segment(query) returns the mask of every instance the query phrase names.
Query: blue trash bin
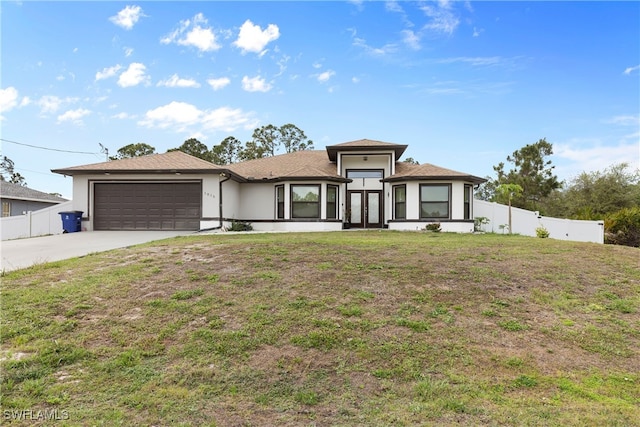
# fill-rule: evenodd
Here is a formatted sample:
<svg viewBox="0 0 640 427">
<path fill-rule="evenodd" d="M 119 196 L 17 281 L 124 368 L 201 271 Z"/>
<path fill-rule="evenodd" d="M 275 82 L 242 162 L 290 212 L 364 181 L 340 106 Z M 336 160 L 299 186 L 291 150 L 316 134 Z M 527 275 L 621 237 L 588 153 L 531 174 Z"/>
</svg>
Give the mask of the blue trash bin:
<svg viewBox="0 0 640 427">
<path fill-rule="evenodd" d="M 59 212 L 62 219 L 63 233 L 81 232 L 81 222 L 83 211 L 70 211 L 68 212 Z"/>
</svg>

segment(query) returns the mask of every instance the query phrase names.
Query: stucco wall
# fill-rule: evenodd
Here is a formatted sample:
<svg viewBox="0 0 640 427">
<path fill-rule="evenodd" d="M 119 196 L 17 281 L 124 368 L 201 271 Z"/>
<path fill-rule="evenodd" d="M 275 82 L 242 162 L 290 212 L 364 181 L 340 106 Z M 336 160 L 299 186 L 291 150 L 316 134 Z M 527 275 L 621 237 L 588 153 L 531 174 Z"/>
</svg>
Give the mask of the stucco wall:
<svg viewBox="0 0 640 427">
<path fill-rule="evenodd" d="M 275 217 L 275 185 L 272 183 L 259 184 L 255 183 L 249 184 L 240 184 L 240 198 L 242 201 L 239 213 L 239 219 L 248 220 L 273 220 Z M 285 198 L 288 192 L 285 189 Z"/>
<path fill-rule="evenodd" d="M 470 233 L 474 231 L 474 224 L 471 222 L 440 222 L 441 233 L 442 232 Z M 425 230 L 425 228 L 429 223 L 421 221 L 412 222 L 408 221 L 406 222 L 392 222 L 388 225 L 390 230 L 410 231 L 416 231 Z"/>
<path fill-rule="evenodd" d="M 340 161 L 341 175 L 346 177 L 346 169 L 384 169 L 384 177 L 388 177 L 391 173 L 390 169 L 392 161 L 393 153 L 394 152 L 391 151 L 373 155 L 366 152 L 352 152 L 340 154 Z M 368 160 L 364 160 L 365 156 Z"/>
<path fill-rule="evenodd" d="M 408 182 L 394 182 L 393 185 L 401 185 L 406 184 L 406 198 L 407 202 L 406 209 L 406 219 L 411 220 L 420 220 L 420 184 L 451 184 L 451 190 L 450 209 L 451 215 L 450 219 L 455 220 L 460 220 L 464 219 L 464 185 L 469 183 L 458 181 L 454 182 L 448 181 L 412 181 Z"/>
<path fill-rule="evenodd" d="M 78 175 L 73 177 L 73 193 L 72 210 L 83 211 L 83 228 L 89 231 L 93 230 L 93 184 L 97 183 L 116 182 L 152 182 L 185 181 L 202 180 L 202 218 L 219 218 L 219 196 L 218 191 L 219 187 L 218 183 L 220 178 L 218 174 L 203 175 L 195 174 L 167 175 L 145 174 L 113 175 L 95 174 L 93 175 Z M 203 221 L 200 228 L 206 228 L 210 225 L 211 221 Z"/>
<path fill-rule="evenodd" d="M 238 219 L 238 215 L 240 214 L 240 200 L 239 196 L 240 192 L 240 184 L 235 181 L 227 180 L 222 183 L 222 194 L 223 214 L 223 218 L 233 218 Z M 219 217 L 218 213 L 216 213 L 215 217 Z"/>
</svg>

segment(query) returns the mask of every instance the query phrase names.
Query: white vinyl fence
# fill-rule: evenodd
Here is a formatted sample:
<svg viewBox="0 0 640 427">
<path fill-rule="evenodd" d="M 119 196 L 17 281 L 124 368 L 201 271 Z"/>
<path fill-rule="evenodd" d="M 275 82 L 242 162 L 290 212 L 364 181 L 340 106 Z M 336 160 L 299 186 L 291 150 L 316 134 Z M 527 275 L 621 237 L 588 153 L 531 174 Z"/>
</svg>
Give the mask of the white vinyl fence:
<svg viewBox="0 0 640 427">
<path fill-rule="evenodd" d="M 604 221 L 593 221 L 573 220 L 539 216 L 537 212 L 512 207 L 512 233 L 528 236 L 536 236 L 536 228 L 543 227 L 549 232 L 549 237 L 554 239 L 585 242 L 604 243 Z M 489 223 L 481 227 L 483 232 L 509 233 L 508 224 L 509 207 L 505 205 L 474 199 L 474 218 L 484 217 L 489 219 Z"/>
<path fill-rule="evenodd" d="M 0 218 L 1 241 L 15 239 L 57 234 L 63 234 L 62 219 L 58 212 L 73 211 L 72 200 L 32 212 L 30 211 L 23 215 Z"/>
</svg>

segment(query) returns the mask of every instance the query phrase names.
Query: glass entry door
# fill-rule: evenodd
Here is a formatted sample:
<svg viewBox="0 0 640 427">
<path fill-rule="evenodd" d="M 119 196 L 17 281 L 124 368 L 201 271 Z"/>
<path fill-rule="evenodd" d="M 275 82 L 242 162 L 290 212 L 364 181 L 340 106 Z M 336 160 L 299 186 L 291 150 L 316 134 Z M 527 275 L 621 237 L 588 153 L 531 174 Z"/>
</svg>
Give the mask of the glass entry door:
<svg viewBox="0 0 640 427">
<path fill-rule="evenodd" d="M 355 191 L 349 191 L 347 208 L 350 215 L 350 219 L 351 227 L 356 228 L 382 228 L 382 191 L 378 190 L 359 190 Z"/>
</svg>

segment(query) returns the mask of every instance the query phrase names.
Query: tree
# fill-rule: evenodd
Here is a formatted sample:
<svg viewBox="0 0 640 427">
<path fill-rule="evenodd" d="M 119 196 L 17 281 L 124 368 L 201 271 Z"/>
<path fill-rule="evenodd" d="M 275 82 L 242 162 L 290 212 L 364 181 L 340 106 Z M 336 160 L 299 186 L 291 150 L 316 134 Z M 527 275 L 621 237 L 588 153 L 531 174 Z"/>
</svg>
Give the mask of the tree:
<svg viewBox="0 0 640 427">
<path fill-rule="evenodd" d="M 115 160 L 129 158 L 138 157 L 153 154 L 155 154 L 155 147 L 149 145 L 145 143 L 138 143 L 134 144 L 131 144 L 124 146 L 117 150 L 117 155 L 108 158 L 111 160 Z"/>
<path fill-rule="evenodd" d="M 495 189 L 502 184 L 518 184 L 523 188 L 520 195 L 513 195 L 513 206 L 531 210 L 539 210 L 540 201 L 553 191 L 561 187 L 561 183 L 553 173 L 554 166 L 546 158 L 553 154 L 552 144 L 541 138 L 539 141 L 533 144 L 528 144 L 519 150 L 514 151 L 512 155 L 507 156 L 507 161 L 514 164 L 514 168 L 507 172 L 503 171 L 505 164 L 502 162 L 492 168 L 497 174 L 497 178 L 494 184 L 489 184 L 489 187 L 495 185 Z M 492 200 L 502 203 L 506 202 L 503 194 L 496 192 Z"/>
<path fill-rule="evenodd" d="M 496 186 L 497 186 L 496 182 L 493 178 L 489 176 L 485 176 L 486 182 L 479 184 L 474 193 L 474 197 L 480 200 L 489 201 L 493 201 L 496 191 Z"/>
<path fill-rule="evenodd" d="M 512 234 L 512 209 L 511 211 L 512 204 L 512 200 L 516 197 L 522 195 L 523 189 L 520 185 L 516 184 L 500 184 L 496 189 L 497 194 L 504 198 L 508 200 L 508 208 L 509 206 L 508 215 L 508 221 L 509 233 Z"/>
<path fill-rule="evenodd" d="M 313 149 L 313 142 L 306 137 L 305 133 L 296 126 L 292 124 L 286 124 L 281 126 L 279 130 L 280 135 L 279 139 L 285 148 L 286 153 L 305 150 L 309 150 Z"/>
<path fill-rule="evenodd" d="M 222 141 L 219 145 L 215 145 L 212 149 L 212 162 L 219 165 L 225 165 L 234 163 L 238 161 L 241 149 L 241 142 L 233 136 L 229 136 Z"/>
<path fill-rule="evenodd" d="M 212 161 L 213 156 L 211 151 L 209 150 L 207 146 L 195 138 L 191 138 L 184 141 L 184 142 L 180 147 L 168 150 L 168 152 L 173 151 L 181 151 L 185 153 L 204 160 L 208 161 Z"/>
<path fill-rule="evenodd" d="M 252 140 L 256 147 L 261 147 L 261 149 L 255 151 L 256 154 L 260 153 L 261 157 L 274 156 L 276 149 L 280 144 L 280 136 L 281 138 L 280 129 L 271 124 L 259 128 L 255 129 L 252 136 Z"/>
<path fill-rule="evenodd" d="M 588 220 L 602 219 L 607 215 L 625 208 L 640 206 L 640 171 L 632 172 L 628 171 L 629 166 L 626 162 L 610 166 L 603 171 L 583 172 L 572 180 L 561 190 L 554 191 L 544 201 L 544 206 L 549 215 Z"/>
<path fill-rule="evenodd" d="M 245 144 L 245 147 L 240 150 L 238 157 L 240 161 L 244 161 L 262 158 L 267 157 L 265 148 L 262 145 L 258 144 L 254 141 L 250 141 Z"/>
<path fill-rule="evenodd" d="M 19 173 L 15 171 L 15 164 L 11 159 L 6 156 L 2 156 L 0 163 L 0 180 L 22 186 L 26 186 L 27 184 L 24 177 Z"/>
<path fill-rule="evenodd" d="M 415 159 L 411 157 L 407 157 L 404 161 L 406 163 L 415 165 L 419 165 L 419 162 L 415 160 Z"/>
</svg>

